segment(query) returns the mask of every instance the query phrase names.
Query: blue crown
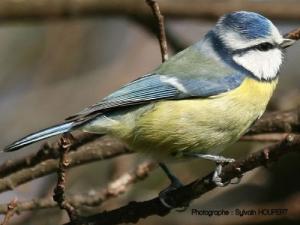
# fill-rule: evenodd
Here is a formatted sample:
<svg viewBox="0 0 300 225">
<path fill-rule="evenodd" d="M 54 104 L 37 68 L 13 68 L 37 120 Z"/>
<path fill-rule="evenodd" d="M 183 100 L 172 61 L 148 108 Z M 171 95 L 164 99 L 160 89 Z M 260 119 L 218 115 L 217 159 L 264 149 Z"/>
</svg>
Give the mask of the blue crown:
<svg viewBox="0 0 300 225">
<path fill-rule="evenodd" d="M 265 37 L 271 34 L 271 25 L 270 27 L 271 22 L 266 18 L 259 14 L 252 12 L 242 11 L 238 11 L 240 12 L 235 12 L 225 15 L 221 20 L 220 24 L 226 29 L 230 29 L 234 31 L 239 33 L 242 36 L 248 39 L 253 39 Z"/>
</svg>

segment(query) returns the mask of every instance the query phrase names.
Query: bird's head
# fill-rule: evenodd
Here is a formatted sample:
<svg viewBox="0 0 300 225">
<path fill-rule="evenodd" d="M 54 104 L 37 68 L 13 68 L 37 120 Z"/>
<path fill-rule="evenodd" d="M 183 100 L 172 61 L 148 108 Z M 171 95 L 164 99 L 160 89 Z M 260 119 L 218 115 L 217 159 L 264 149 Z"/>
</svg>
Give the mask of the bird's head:
<svg viewBox="0 0 300 225">
<path fill-rule="evenodd" d="M 242 11 L 238 12 L 234 12 L 221 17 L 213 31 L 218 38 L 226 48 L 231 56 L 234 62 L 251 72 L 256 77 L 261 80 L 273 80 L 277 75 L 283 60 L 283 50 L 294 43 L 294 40 L 283 38 L 278 30 L 270 20 L 257 13 Z"/>
</svg>

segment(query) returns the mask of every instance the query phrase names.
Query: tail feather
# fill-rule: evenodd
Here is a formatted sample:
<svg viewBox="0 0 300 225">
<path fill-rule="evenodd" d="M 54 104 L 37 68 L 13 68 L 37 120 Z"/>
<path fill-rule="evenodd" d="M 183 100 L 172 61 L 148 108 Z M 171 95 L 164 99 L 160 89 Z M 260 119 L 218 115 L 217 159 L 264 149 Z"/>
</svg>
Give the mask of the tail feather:
<svg viewBox="0 0 300 225">
<path fill-rule="evenodd" d="M 44 129 L 26 136 L 23 138 L 11 144 L 4 148 L 4 151 L 7 152 L 14 151 L 19 149 L 25 146 L 50 137 L 63 133 L 70 131 L 73 127 L 73 123 L 75 122 L 67 122 L 60 124 Z"/>
</svg>

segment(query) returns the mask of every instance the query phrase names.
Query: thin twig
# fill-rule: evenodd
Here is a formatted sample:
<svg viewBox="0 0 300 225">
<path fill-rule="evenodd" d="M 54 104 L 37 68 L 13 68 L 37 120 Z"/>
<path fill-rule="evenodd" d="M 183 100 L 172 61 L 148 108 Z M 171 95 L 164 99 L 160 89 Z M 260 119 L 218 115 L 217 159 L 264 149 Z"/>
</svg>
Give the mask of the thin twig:
<svg viewBox="0 0 300 225">
<path fill-rule="evenodd" d="M 66 210 L 69 216 L 71 222 L 72 221 L 76 221 L 78 217 L 78 215 L 75 208 L 65 199 L 65 192 L 66 174 L 67 166 L 68 168 L 70 162 L 67 158 L 67 154 L 70 149 L 72 145 L 72 141 L 74 140 L 73 136 L 69 133 L 65 133 L 61 138 L 61 150 L 59 162 L 59 167 L 57 171 L 57 184 L 54 190 L 53 200 L 57 202 L 58 206 L 62 209 Z"/>
<path fill-rule="evenodd" d="M 300 38 L 300 28 L 298 28 L 284 35 L 284 37 L 296 40 L 299 40 Z"/>
<path fill-rule="evenodd" d="M 91 207 L 100 206 L 104 202 L 112 198 L 117 197 L 126 192 L 130 186 L 130 185 L 138 182 L 143 180 L 148 177 L 151 172 L 157 167 L 156 163 L 150 162 L 144 162 L 136 167 L 132 172 L 126 172 L 116 179 L 112 181 L 103 189 L 99 191 L 91 190 L 86 194 L 78 194 L 66 197 L 67 201 L 74 207 L 79 208 L 85 206 Z M 57 207 L 57 203 L 53 199 L 52 197 L 44 197 L 46 198 L 36 199 L 29 201 L 22 202 L 18 202 L 17 206 L 15 210 L 18 212 L 48 208 Z M 0 214 L 6 213 L 7 204 L 2 204 L 0 207 Z"/>
<path fill-rule="evenodd" d="M 164 21 L 164 18 L 160 11 L 160 9 L 158 3 L 154 0 L 146 0 L 146 2 L 150 7 L 154 16 L 157 21 L 159 31 L 157 32 L 160 48 L 161 50 L 162 62 L 165 62 L 167 59 L 168 61 L 168 50 L 166 37 Z"/>
<path fill-rule="evenodd" d="M 251 155 L 245 159 L 234 162 L 224 166 L 222 173 L 220 176 L 224 182 L 228 181 L 256 168 L 276 161 L 285 155 L 292 152 L 296 152 L 300 153 L 300 135 L 289 135 L 281 142 L 265 148 Z M 170 209 L 164 206 L 158 197 L 149 200 L 141 202 L 131 202 L 127 205 L 117 209 L 82 218 L 82 221 L 86 222 L 90 225 L 99 225 L 103 224 L 108 225 L 126 223 L 136 223 L 139 219 L 148 217 L 154 215 L 164 216 L 170 213 Z M 181 207 L 191 202 L 191 201 L 216 188 L 216 184 L 212 181 L 213 173 L 211 173 L 204 177 L 173 191 L 168 192 L 165 197 L 165 199 L 169 205 L 176 207 Z M 72 223 L 67 224 L 71 225 Z"/>
<path fill-rule="evenodd" d="M 6 213 L 2 223 L 0 224 L 3 225 L 8 225 L 10 220 L 13 216 L 15 214 L 16 210 L 15 210 L 17 206 L 17 198 L 14 198 L 11 202 L 6 205 L 6 210 L 5 214 Z"/>
</svg>

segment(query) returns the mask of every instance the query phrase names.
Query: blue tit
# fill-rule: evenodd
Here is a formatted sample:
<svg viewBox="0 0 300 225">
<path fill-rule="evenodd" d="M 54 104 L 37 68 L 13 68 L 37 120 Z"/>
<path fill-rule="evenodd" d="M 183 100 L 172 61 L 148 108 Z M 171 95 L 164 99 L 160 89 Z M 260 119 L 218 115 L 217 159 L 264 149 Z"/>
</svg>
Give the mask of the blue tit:
<svg viewBox="0 0 300 225">
<path fill-rule="evenodd" d="M 13 151 L 30 144 L 52 136 L 78 129 L 87 132 L 112 135 L 126 143 L 131 149 L 151 155 L 160 161 L 162 167 L 174 184 L 176 180 L 163 163 L 170 159 L 178 159 L 196 157 L 212 160 L 218 163 L 223 162 L 230 162 L 234 159 L 223 158 L 221 154 L 224 149 L 238 140 L 264 112 L 278 82 L 278 73 L 283 60 L 284 49 L 293 44 L 294 40 L 284 38 L 270 20 L 254 12 L 239 11 L 227 14 L 220 18 L 216 25 L 198 42 L 175 55 L 151 72 L 125 85 L 99 102 L 68 118 L 64 122 L 29 135 L 7 146 L 3 151 Z M 220 167 L 217 167 L 214 178 L 216 184 L 222 186 L 220 178 Z"/>
</svg>

